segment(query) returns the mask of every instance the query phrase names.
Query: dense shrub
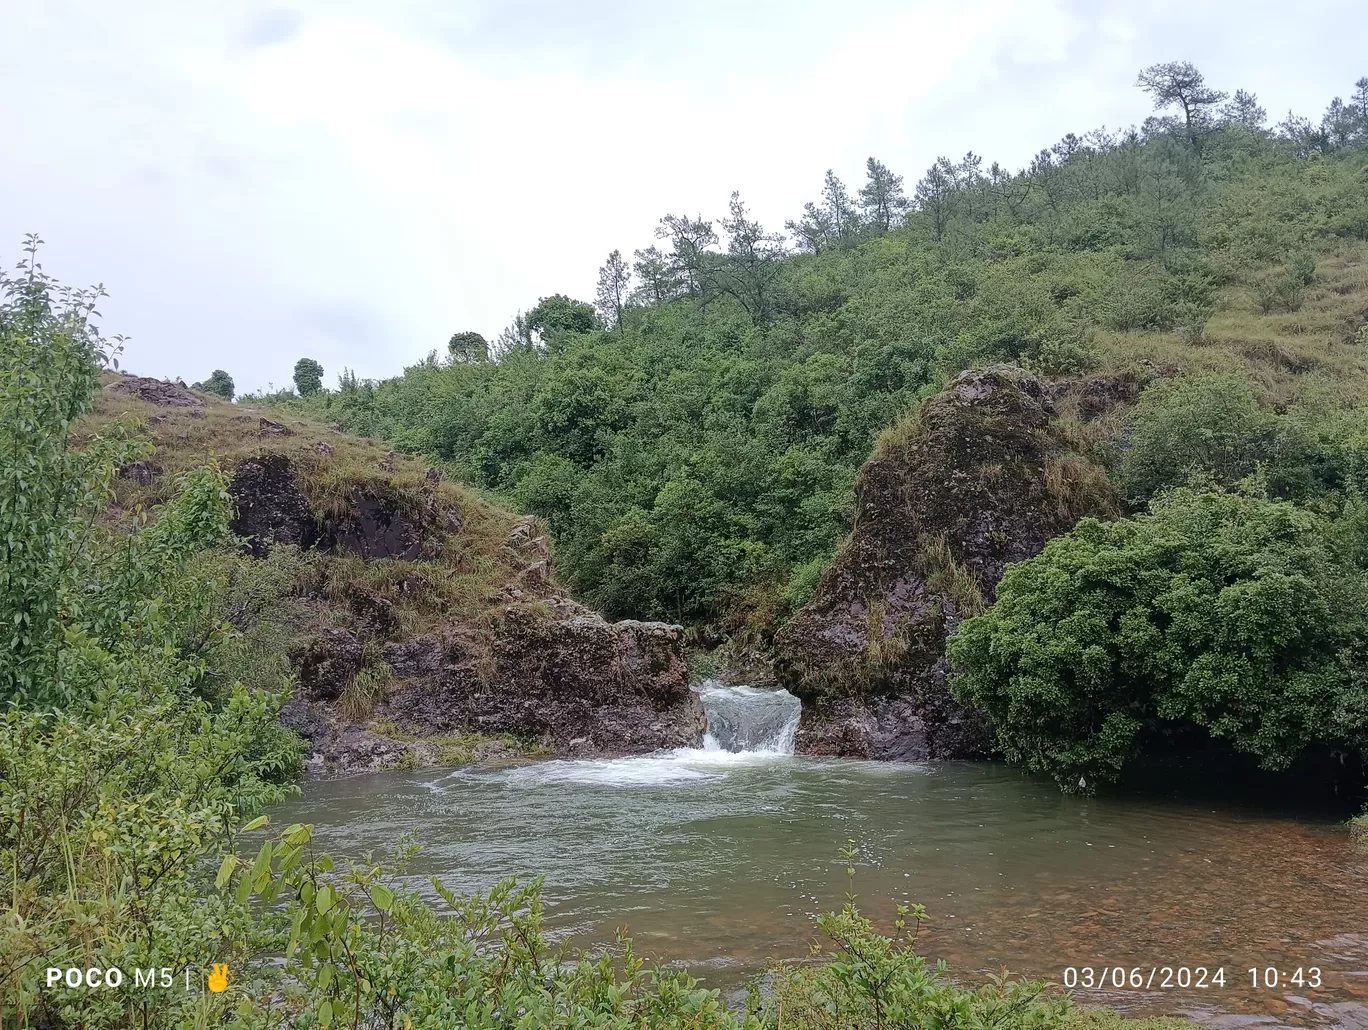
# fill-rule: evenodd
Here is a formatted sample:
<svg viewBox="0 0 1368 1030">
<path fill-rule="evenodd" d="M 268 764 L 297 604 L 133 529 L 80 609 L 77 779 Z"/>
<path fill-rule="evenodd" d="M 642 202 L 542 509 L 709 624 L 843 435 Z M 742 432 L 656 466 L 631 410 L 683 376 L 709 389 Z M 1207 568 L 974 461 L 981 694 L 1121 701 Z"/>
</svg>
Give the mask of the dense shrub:
<svg viewBox="0 0 1368 1030">
<path fill-rule="evenodd" d="M 1368 686 L 1357 672 L 1365 640 L 1368 583 L 1361 568 L 1346 560 L 1325 520 L 1284 501 L 1180 489 L 1156 498 L 1147 514 L 1112 523 L 1084 520 L 1071 535 L 1051 541 L 1042 554 L 1007 570 L 990 610 L 964 623 L 949 645 L 957 697 L 987 712 L 994 721 L 998 743 L 1008 758 L 1053 775 L 1067 789 L 1086 789 L 1115 776 L 1154 732 L 1192 726 L 1275 769 L 1285 768 L 1312 745 L 1362 747 L 1368 742 Z"/>
<path fill-rule="evenodd" d="M 1250 384 L 1242 377 L 1231 374 L 1181 378 L 1161 383 L 1144 392 L 1134 413 L 1132 436 L 1120 473 L 1127 495 L 1142 502 L 1163 488 L 1184 484 L 1195 475 L 1228 486 L 1253 473 L 1260 462 L 1268 459 L 1278 420 L 1275 414 L 1261 408 Z"/>
</svg>

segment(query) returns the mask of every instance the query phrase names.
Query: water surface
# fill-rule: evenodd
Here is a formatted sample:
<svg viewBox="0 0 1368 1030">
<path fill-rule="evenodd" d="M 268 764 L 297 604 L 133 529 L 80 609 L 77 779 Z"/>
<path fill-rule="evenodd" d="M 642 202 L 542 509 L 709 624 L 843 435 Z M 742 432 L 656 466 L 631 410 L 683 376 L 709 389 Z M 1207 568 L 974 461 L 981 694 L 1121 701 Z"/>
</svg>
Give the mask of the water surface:
<svg viewBox="0 0 1368 1030">
<path fill-rule="evenodd" d="M 587 947 L 611 940 L 616 926 L 629 925 L 643 956 L 686 966 L 710 985 L 731 989 L 775 958 L 804 958 L 816 913 L 840 907 L 846 887 L 841 848 L 853 837 L 860 851 L 856 887 L 861 905 L 886 925 L 898 900 L 922 902 L 932 917 L 921 938 L 924 950 L 966 976 L 1006 968 L 1059 981 L 1068 967 L 1221 967 L 1226 987 L 1079 992 L 1080 998 L 1145 1012 L 1193 1014 L 1217 1026 L 1255 1013 L 1288 1025 L 1368 1027 L 1368 857 L 1351 853 L 1345 834 L 1330 821 L 1304 821 L 1243 807 L 1061 795 L 1052 783 L 993 763 L 944 763 L 930 766 L 802 759 L 786 753 L 782 732 L 754 730 L 743 714 L 728 721 L 749 751 L 705 749 L 610 761 L 551 761 L 508 769 L 388 773 L 312 784 L 275 819 L 312 822 L 323 845 L 337 854 L 388 853 L 402 833 L 415 832 L 422 849 L 410 872 L 418 884 L 435 874 L 457 891 L 481 890 L 505 875 L 545 874 L 549 928 Z M 1322 987 L 1253 989 L 1248 969 L 1320 967 Z"/>
</svg>

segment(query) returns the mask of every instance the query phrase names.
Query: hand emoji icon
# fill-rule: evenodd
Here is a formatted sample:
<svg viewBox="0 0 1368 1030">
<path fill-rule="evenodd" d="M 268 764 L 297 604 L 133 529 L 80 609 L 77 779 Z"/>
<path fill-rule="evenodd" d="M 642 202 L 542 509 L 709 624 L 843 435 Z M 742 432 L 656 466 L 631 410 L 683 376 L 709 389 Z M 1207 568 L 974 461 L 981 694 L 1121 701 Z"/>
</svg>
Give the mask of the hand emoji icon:
<svg viewBox="0 0 1368 1030">
<path fill-rule="evenodd" d="M 208 987 L 211 992 L 218 993 L 223 992 L 226 988 L 228 984 L 228 968 L 227 964 L 214 964 L 213 969 L 208 978 Z"/>
</svg>

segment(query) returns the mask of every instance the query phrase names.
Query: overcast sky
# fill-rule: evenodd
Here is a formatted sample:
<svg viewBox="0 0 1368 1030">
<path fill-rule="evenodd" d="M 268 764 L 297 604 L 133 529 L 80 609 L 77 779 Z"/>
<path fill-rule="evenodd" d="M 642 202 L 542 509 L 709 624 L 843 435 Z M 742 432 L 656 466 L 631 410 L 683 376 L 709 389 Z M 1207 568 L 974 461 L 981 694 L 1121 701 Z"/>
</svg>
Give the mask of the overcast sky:
<svg viewBox="0 0 1368 1030">
<path fill-rule="evenodd" d="M 517 311 L 556 291 L 590 300 L 604 255 L 650 245 L 654 224 L 665 212 L 720 214 L 733 188 L 775 229 L 817 194 L 828 166 L 855 188 L 872 153 L 913 183 L 939 153 L 958 158 L 968 149 L 1016 168 L 1066 132 L 1139 123 L 1148 112 L 1147 98 L 1132 85 L 1138 68 L 1160 60 L 1192 59 L 1219 88 L 1255 90 L 1275 121 L 1290 108 L 1314 117 L 1368 71 L 1368 29 L 1361 0 L 1136 3 L 1101 0 L 982 0 L 974 4 L 867 0 L 693 0 L 689 3 L 616 0 L 333 0 L 276 7 L 238 0 L 0 1 L 0 259 L 13 266 L 23 232 L 42 234 L 44 267 L 67 283 L 105 283 L 104 330 L 129 336 L 124 365 L 143 374 L 199 379 L 222 366 L 243 391 L 288 384 L 298 356 L 321 360 L 330 386 L 345 365 L 365 376 L 392 376 L 462 329 L 494 337 Z"/>
</svg>

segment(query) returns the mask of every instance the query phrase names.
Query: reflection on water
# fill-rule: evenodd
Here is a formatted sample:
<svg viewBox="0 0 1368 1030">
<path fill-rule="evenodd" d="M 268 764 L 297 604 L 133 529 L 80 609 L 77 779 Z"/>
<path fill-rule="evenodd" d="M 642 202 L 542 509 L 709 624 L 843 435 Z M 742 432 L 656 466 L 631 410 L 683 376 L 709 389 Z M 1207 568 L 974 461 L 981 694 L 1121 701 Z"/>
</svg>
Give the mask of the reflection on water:
<svg viewBox="0 0 1368 1030">
<path fill-rule="evenodd" d="M 1282 1024 L 1368 1026 L 1368 858 L 1349 852 L 1346 836 L 1329 821 L 1302 822 L 1246 809 L 1062 796 L 1050 782 L 992 764 L 903 765 L 799 759 L 774 752 L 687 751 L 614 761 L 555 761 L 509 769 L 382 774 L 309 785 L 279 818 L 316 823 L 320 840 L 335 853 L 387 852 L 402 833 L 415 830 L 423 849 L 411 871 L 419 884 L 435 874 L 456 890 L 477 890 L 508 874 L 546 874 L 549 927 L 586 945 L 610 940 L 615 926 L 629 924 L 642 954 L 688 966 L 710 984 L 730 988 L 773 958 L 805 956 L 815 914 L 840 906 L 846 882 L 839 850 L 849 837 L 858 841 L 860 904 L 885 922 L 899 900 L 924 902 L 932 918 L 921 939 L 926 951 L 966 975 L 1006 968 L 1059 981 L 1068 966 L 1223 966 L 1225 989 L 1080 993 L 1080 997 L 1146 1012 L 1191 1013 L 1217 1026 L 1244 1014 L 1266 1014 Z M 1251 989 L 1248 969 L 1274 966 L 1287 972 L 1314 965 L 1323 969 L 1321 989 Z"/>
</svg>

